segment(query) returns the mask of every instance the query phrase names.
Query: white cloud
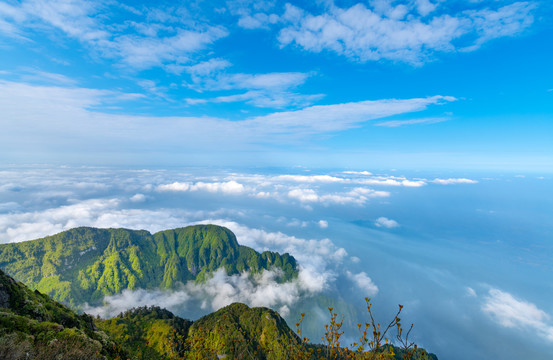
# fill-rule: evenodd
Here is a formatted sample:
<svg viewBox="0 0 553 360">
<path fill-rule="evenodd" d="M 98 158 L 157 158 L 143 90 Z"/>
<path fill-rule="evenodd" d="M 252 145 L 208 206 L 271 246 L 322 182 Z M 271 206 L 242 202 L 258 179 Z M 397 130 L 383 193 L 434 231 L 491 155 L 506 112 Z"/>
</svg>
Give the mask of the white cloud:
<svg viewBox="0 0 553 360">
<path fill-rule="evenodd" d="M 318 224 L 321 229 L 324 229 L 328 228 L 328 222 L 324 220 L 320 220 L 319 219 Z"/>
<path fill-rule="evenodd" d="M 183 29 L 178 29 L 174 35 L 165 37 L 149 37 L 133 35 L 123 35 L 116 38 L 113 42 L 109 43 L 102 49 L 106 55 L 121 58 L 122 62 L 130 66 L 135 69 L 141 70 L 159 66 L 169 63 L 175 63 L 177 64 L 190 62 L 189 55 L 194 52 L 203 49 L 217 40 L 228 35 L 225 29 L 218 27 L 207 27 L 203 31 Z"/>
<path fill-rule="evenodd" d="M 257 107 L 278 108 L 283 108 L 289 106 L 296 106 L 300 107 L 309 105 L 325 96 L 322 95 L 305 95 L 284 91 L 246 91 L 248 92 L 233 95 L 221 96 L 210 99 L 203 99 L 207 102 L 223 103 L 236 102 L 245 102 Z"/>
<path fill-rule="evenodd" d="M 181 227 L 204 218 L 215 216 L 222 211 L 205 211 L 201 210 L 189 211 L 178 209 L 166 209 L 162 208 L 151 210 L 127 208 L 122 207 L 123 202 L 115 197 L 111 199 L 91 199 L 78 202 L 74 204 L 44 209 L 39 211 L 17 212 L 5 214 L 0 214 L 0 243 L 17 242 L 35 239 L 61 232 L 79 226 L 89 226 L 101 228 L 114 228 L 145 229 L 153 232 L 173 228 Z"/>
<path fill-rule="evenodd" d="M 455 178 L 441 179 L 437 178 L 433 180 L 430 182 L 442 185 L 459 184 L 473 184 L 478 183 L 478 181 L 470 179 L 464 178 Z"/>
<path fill-rule="evenodd" d="M 229 181 L 227 182 L 214 182 L 212 183 L 198 182 L 190 187 L 190 191 L 207 191 L 212 193 L 219 192 L 227 194 L 239 194 L 245 192 L 245 187 L 241 184 L 235 181 Z"/>
<path fill-rule="evenodd" d="M 372 198 L 389 197 L 390 193 L 386 191 L 378 191 L 371 189 L 361 187 L 357 187 L 348 193 L 351 195 L 360 199 L 364 201 L 368 198 Z"/>
<path fill-rule="evenodd" d="M 368 201 L 371 198 L 389 197 L 390 193 L 385 191 L 377 191 L 370 189 L 358 187 L 348 192 L 342 193 L 335 193 L 320 195 L 313 189 L 293 189 L 288 192 L 288 197 L 299 201 L 303 203 L 320 203 L 324 205 L 335 204 L 340 204 L 342 205 L 351 203 L 361 205 Z"/>
<path fill-rule="evenodd" d="M 166 308 L 178 314 L 186 310 L 193 310 L 196 315 L 200 312 L 198 308 L 211 312 L 235 302 L 241 302 L 253 307 L 263 306 L 285 311 L 280 315 L 287 316 L 289 309 L 305 296 L 311 296 L 321 291 L 305 284 L 312 281 L 313 274 L 305 274 L 303 269 L 301 268 L 297 279 L 281 283 L 277 282 L 277 278 L 282 274 L 277 270 L 271 271 L 264 271 L 260 274 L 251 274 L 247 272 L 228 276 L 222 267 L 214 273 L 206 282 L 197 284 L 191 281 L 175 290 L 146 290 L 142 289 L 134 290 L 125 289 L 122 293 L 104 297 L 104 306 L 96 307 L 84 306 L 84 311 L 90 314 L 105 317 L 112 317 L 123 311 L 133 307 L 157 305 Z"/>
<path fill-rule="evenodd" d="M 95 42 L 101 40 L 105 40 L 109 37 L 109 33 L 103 29 L 96 16 L 102 7 L 101 3 L 97 2 L 78 0 L 47 0 L 28 0 L 23 2 L 21 7 L 28 15 L 28 19 L 39 19 L 43 22 L 66 33 L 68 35 L 84 42 Z"/>
<path fill-rule="evenodd" d="M 401 120 L 393 120 L 382 122 L 375 124 L 375 126 L 388 127 L 398 127 L 407 125 L 422 124 L 432 124 L 441 122 L 449 120 L 448 118 L 425 118 L 421 119 Z"/>
<path fill-rule="evenodd" d="M 316 192 L 312 189 L 293 189 L 288 192 L 288 196 L 291 198 L 299 200 L 301 202 L 316 202 L 320 199 Z"/>
<path fill-rule="evenodd" d="M 130 198 L 130 201 L 135 202 L 144 202 L 146 200 L 146 196 L 144 194 L 138 193 L 134 195 Z"/>
<path fill-rule="evenodd" d="M 392 228 L 399 227 L 399 225 L 397 221 L 384 217 L 380 217 L 375 221 L 375 225 L 378 227 Z"/>
<path fill-rule="evenodd" d="M 362 272 L 355 274 L 349 271 L 346 271 L 346 276 L 357 285 L 360 289 L 364 291 L 363 296 L 371 297 L 377 294 L 379 289 L 373 282 L 371 278 L 364 272 Z"/>
<path fill-rule="evenodd" d="M 257 13 L 253 15 L 247 15 L 240 18 L 237 25 L 246 29 L 251 29 L 268 28 L 268 24 L 274 24 L 278 22 L 280 18 L 276 14 L 272 14 L 268 15 L 263 13 Z"/>
<path fill-rule="evenodd" d="M 202 98 L 204 102 L 228 103 L 233 102 L 245 102 L 254 106 L 279 108 L 287 106 L 306 106 L 322 98 L 323 94 L 309 95 L 298 94 L 290 90 L 296 87 L 302 85 L 311 74 L 310 73 L 288 72 L 257 74 L 236 73 L 232 74 L 220 71 L 230 65 L 228 62 L 217 59 L 185 68 L 191 74 L 191 82 L 187 86 L 199 92 L 212 91 L 229 91 L 233 93 L 212 98 Z M 235 93 L 235 90 L 248 90 L 244 92 Z M 189 99 L 193 103 L 195 99 Z"/>
<path fill-rule="evenodd" d="M 361 179 L 357 180 L 357 183 L 367 185 L 390 186 L 418 187 L 426 185 L 426 182 L 422 180 L 410 180 L 404 177 L 388 176 L 376 176 L 366 179 Z"/>
<path fill-rule="evenodd" d="M 189 183 L 177 182 L 173 182 L 175 183 L 168 184 L 164 184 L 157 186 L 156 190 L 161 191 L 173 191 L 178 192 L 176 191 L 184 192 L 189 191 L 191 186 Z"/>
<path fill-rule="evenodd" d="M 403 4 L 393 5 L 389 2 L 372 2 L 372 8 L 359 3 L 349 8 L 340 8 L 331 4 L 321 15 L 315 15 L 288 3 L 285 12 L 281 18 L 286 24 L 280 31 L 278 39 L 282 46 L 295 44 L 311 52 L 331 51 L 360 62 L 383 59 L 419 64 L 432 57 L 434 52 L 452 52 L 458 50 L 470 51 L 476 49 L 484 43 L 495 38 L 517 35 L 532 24 L 533 18 L 531 13 L 535 5 L 529 2 L 517 2 L 494 10 L 487 8 L 447 14 L 438 14 L 434 11 L 437 5 L 425 0 L 411 2 L 411 8 Z"/>
<path fill-rule="evenodd" d="M 16 213 L 0 215 L 0 242 L 18 242 L 42 237 L 48 235 L 54 234 L 68 229 L 86 224 L 92 225 L 99 220 L 103 213 L 107 213 L 118 205 L 119 201 L 115 199 L 109 199 L 107 200 L 88 200 L 78 204 L 59 207 L 36 212 Z"/>
<path fill-rule="evenodd" d="M 517 299 L 509 293 L 493 288 L 489 291 L 481 310 L 488 314 L 501 325 L 509 328 L 520 327 L 534 330 L 541 336 L 551 342 L 553 342 L 553 326 L 550 322 L 550 315 L 538 308 L 535 304 L 522 300 Z"/>
<path fill-rule="evenodd" d="M 267 29 L 269 25 L 277 23 L 280 19 L 276 14 L 270 13 L 274 8 L 276 4 L 274 1 L 266 1 L 264 0 L 260 1 L 230 0 L 226 2 L 231 14 L 238 16 L 238 26 L 247 29 Z"/>
<path fill-rule="evenodd" d="M 308 226 L 309 223 L 306 221 L 301 221 L 297 219 L 293 219 L 293 220 L 287 223 L 287 226 L 298 227 L 304 228 Z"/>
<path fill-rule="evenodd" d="M 220 26 L 211 26 L 197 21 L 191 22 L 192 16 L 183 9 L 150 9 L 144 12 L 134 11 L 134 15 L 141 19 L 136 21 L 126 21 L 122 23 L 109 23 L 106 16 L 102 16 L 112 4 L 108 3 L 82 0 L 26 0 L 18 6 L 1 6 L 0 11 L 0 30 L 15 35 L 23 34 L 27 31 L 39 31 L 47 33 L 53 30 L 59 30 L 71 38 L 76 39 L 85 45 L 97 56 L 119 59 L 125 66 L 137 70 L 158 67 L 174 68 L 190 62 L 194 53 L 205 48 L 217 40 L 228 35 L 227 30 Z M 13 20 L 9 23 L 1 19 L 3 12 Z M 136 31 L 132 35 L 127 31 L 130 26 Z"/>
<path fill-rule="evenodd" d="M 364 175 L 368 176 L 372 175 L 372 173 L 367 171 L 343 171 L 344 174 L 362 175 Z"/>
<path fill-rule="evenodd" d="M 197 63 L 197 64 L 184 67 L 185 70 L 193 76 L 198 78 L 198 79 L 204 76 L 211 76 L 219 71 L 224 69 L 232 65 L 230 62 L 224 59 L 217 58 L 213 58 L 207 61 Z"/>
<path fill-rule="evenodd" d="M 326 175 L 279 175 L 273 178 L 278 181 L 290 181 L 308 183 L 322 182 L 323 183 L 333 183 L 346 182 L 346 179 L 340 178 L 334 176 Z"/>
<path fill-rule="evenodd" d="M 125 100 L 123 94 L 111 91 L 53 86 L 42 86 L 0 81 L 0 105 L 6 122 L 0 135 L 0 148 L 8 153 L 29 152 L 39 148 L 41 154 L 63 150 L 70 146 L 74 153 L 87 154 L 90 148 L 101 148 L 105 151 L 122 151 L 126 153 L 143 152 L 150 148 L 186 151 L 213 151 L 214 144 L 219 151 L 257 148 L 274 143 L 303 143 L 315 135 L 334 133 L 360 126 L 367 121 L 391 115 L 423 110 L 430 105 L 455 100 L 450 97 L 439 96 L 400 100 L 393 99 L 307 107 L 301 110 L 277 112 L 268 115 L 232 121 L 226 119 L 205 117 L 161 117 L 122 115 L 106 113 L 92 109 Z M 185 132 L 188 141 L 182 142 L 182 136 Z M 58 140 L 54 142 L 49 140 L 55 135 Z M 53 119 L 44 123 L 44 118 Z"/>
<path fill-rule="evenodd" d="M 157 191 L 173 191 L 177 192 L 196 191 L 205 191 L 213 193 L 217 193 L 218 192 L 226 194 L 240 194 L 245 192 L 245 186 L 235 181 L 229 181 L 227 182 L 202 182 L 190 183 L 176 182 L 169 184 L 163 184 L 156 187 Z"/>
</svg>

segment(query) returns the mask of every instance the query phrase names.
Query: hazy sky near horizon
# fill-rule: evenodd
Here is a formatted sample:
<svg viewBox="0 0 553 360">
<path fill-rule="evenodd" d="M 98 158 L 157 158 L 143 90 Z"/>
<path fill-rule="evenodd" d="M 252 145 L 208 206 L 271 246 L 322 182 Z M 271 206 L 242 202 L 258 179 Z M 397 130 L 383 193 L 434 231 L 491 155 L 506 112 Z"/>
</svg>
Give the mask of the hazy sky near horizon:
<svg viewBox="0 0 553 360">
<path fill-rule="evenodd" d="M 238 165 L 319 166 L 486 169 L 542 171 L 553 168 L 553 73 L 550 66 L 553 53 L 552 3 L 548 1 L 478 0 L 399 0 L 290 2 L 233 0 L 224 1 L 150 2 L 7 0 L 0 2 L 0 162 L 27 163 L 142 165 Z"/>
</svg>

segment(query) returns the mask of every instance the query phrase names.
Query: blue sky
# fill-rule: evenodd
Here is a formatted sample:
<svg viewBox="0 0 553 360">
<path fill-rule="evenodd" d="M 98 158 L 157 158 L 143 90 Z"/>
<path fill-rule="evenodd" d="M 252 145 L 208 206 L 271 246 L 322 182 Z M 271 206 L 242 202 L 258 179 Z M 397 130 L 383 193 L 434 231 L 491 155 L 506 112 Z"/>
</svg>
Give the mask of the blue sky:
<svg viewBox="0 0 553 360">
<path fill-rule="evenodd" d="M 3 163 L 50 163 L 134 165 L 253 165 L 374 166 L 544 171 L 552 168 L 553 152 L 553 94 L 551 4 L 546 1 L 447 1 L 421 0 L 399 1 L 319 1 L 312 4 L 271 1 L 169 2 L 55 1 L 0 2 L 0 59 L 1 154 Z"/>
</svg>

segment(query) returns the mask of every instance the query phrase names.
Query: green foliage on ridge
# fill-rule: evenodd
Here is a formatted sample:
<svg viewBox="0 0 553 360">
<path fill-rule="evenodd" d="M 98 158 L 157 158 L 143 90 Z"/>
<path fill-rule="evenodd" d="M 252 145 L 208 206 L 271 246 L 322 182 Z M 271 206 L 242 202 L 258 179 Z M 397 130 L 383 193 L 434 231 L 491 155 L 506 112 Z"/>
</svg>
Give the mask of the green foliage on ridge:
<svg viewBox="0 0 553 360">
<path fill-rule="evenodd" d="M 379 351 L 390 355 L 374 357 L 370 352 L 354 353 L 345 349 L 333 348 L 333 356 L 325 356 L 325 345 L 308 344 L 292 331 L 278 313 L 266 308 L 252 308 L 240 303 L 232 304 L 193 322 L 174 315 L 167 310 L 156 307 L 145 307 L 129 310 L 114 318 L 104 320 L 84 314 L 79 315 L 63 305 L 13 279 L 0 270 L 0 360 L 57 360 L 61 359 L 84 360 L 147 360 L 221 359 L 381 359 L 398 360 L 407 358 L 413 360 L 438 360 L 434 354 L 426 354 L 420 349 L 408 357 L 400 348 L 387 345 Z"/>
<path fill-rule="evenodd" d="M 164 309 L 154 306 L 152 307 L 143 307 L 129 310 L 116 317 L 109 319 L 95 319 L 95 323 L 99 329 L 103 331 L 118 342 L 129 354 L 132 359 L 140 359 L 156 360 L 165 359 L 183 359 L 186 349 L 186 339 L 192 322 L 181 318 Z"/>
<path fill-rule="evenodd" d="M 98 332 L 92 318 L 87 314 L 78 315 L 65 306 L 52 300 L 48 296 L 32 290 L 10 277 L 0 270 L 0 360 L 37 359 L 43 360 L 56 359 L 93 360 L 127 358 L 126 354 L 122 348 L 102 332 Z"/>
<path fill-rule="evenodd" d="M 40 239 L 17 243 L 0 244 L 0 267 L 16 279 L 56 300 L 77 309 L 86 302 L 92 305 L 100 304 L 105 296 L 119 293 L 125 289 L 172 288 L 178 284 L 192 280 L 205 281 L 216 269 L 223 268 L 229 275 L 247 271 L 258 274 L 265 269 L 277 268 L 283 271 L 279 281 L 287 281 L 297 276 L 296 261 L 291 255 L 266 251 L 261 254 L 250 248 L 239 245 L 234 234 L 227 228 L 214 225 L 196 225 L 151 234 L 145 230 L 105 229 L 80 227 Z"/>
</svg>

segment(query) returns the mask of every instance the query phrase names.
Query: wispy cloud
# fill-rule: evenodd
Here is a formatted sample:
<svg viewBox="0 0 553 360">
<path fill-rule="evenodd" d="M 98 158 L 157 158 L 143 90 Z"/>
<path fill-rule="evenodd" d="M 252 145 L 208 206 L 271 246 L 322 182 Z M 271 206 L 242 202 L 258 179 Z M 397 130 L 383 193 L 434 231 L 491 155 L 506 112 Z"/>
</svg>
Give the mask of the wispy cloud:
<svg viewBox="0 0 553 360">
<path fill-rule="evenodd" d="M 425 118 L 423 119 L 400 120 L 393 120 L 376 123 L 375 126 L 390 127 L 399 127 L 409 125 L 428 124 L 432 124 L 441 122 L 449 120 L 448 118 Z"/>
<path fill-rule="evenodd" d="M 27 139 L 26 143 L 41 147 L 41 152 L 70 145 L 75 152 L 86 150 L 89 146 L 102 147 L 108 151 L 122 150 L 127 151 L 143 151 L 148 145 L 183 149 L 213 149 L 213 144 L 220 150 L 241 148 L 278 143 L 304 143 L 317 135 L 330 134 L 361 126 L 366 122 L 388 116 L 421 111 L 432 105 L 444 104 L 456 99 L 445 96 L 436 96 L 425 98 L 373 100 L 338 104 L 310 106 L 294 111 L 273 112 L 267 115 L 248 118 L 239 121 L 210 117 L 163 117 L 108 114 L 97 109 L 103 106 L 129 100 L 124 93 L 102 90 L 71 87 L 30 85 L 31 84 L 0 81 L 0 102 L 5 119 L 9 119 L 0 135 L 3 147 L 8 146 L 10 152 L 21 150 L 22 142 L 14 139 Z M 57 142 L 50 142 L 49 134 L 56 135 Z M 182 134 L 187 134 L 187 142 L 182 142 Z M 25 153 L 33 149 L 25 144 Z M 53 119 L 46 124 L 43 119 Z"/>
<path fill-rule="evenodd" d="M 198 62 L 191 58 L 193 53 L 205 48 L 217 40 L 228 35 L 228 31 L 223 26 L 214 26 L 198 21 L 192 22 L 192 16 L 184 9 L 164 8 L 147 9 L 143 12 L 134 9 L 133 14 L 142 20 L 118 23 L 110 22 L 114 20 L 101 14 L 116 4 L 102 1 L 72 0 L 67 1 L 61 0 L 46 1 L 42 0 L 27 0 L 16 6 L 4 4 L 0 7 L 0 31 L 20 37 L 35 31 L 46 33 L 60 31 L 70 38 L 79 41 L 97 56 L 116 59 L 128 69 L 141 70 L 153 67 L 163 67 L 168 69 L 172 66 Z M 127 31 L 129 27 L 136 31 L 132 34 Z"/>
<path fill-rule="evenodd" d="M 553 343 L 553 326 L 550 321 L 550 315 L 538 308 L 535 304 L 516 298 L 508 292 L 504 292 L 492 287 L 489 291 L 481 310 L 488 314 L 502 326 L 510 328 L 520 327 L 535 331 L 542 337 Z"/>
<path fill-rule="evenodd" d="M 42 83 L 52 85 L 66 85 L 64 86 L 72 85 L 76 85 L 77 81 L 64 75 L 56 73 L 47 72 L 32 68 L 21 68 L 21 80 L 25 82 Z"/>
<path fill-rule="evenodd" d="M 221 72 L 222 70 L 230 66 L 229 62 L 219 59 L 212 59 L 207 61 L 184 69 L 191 75 L 191 82 L 186 85 L 190 88 L 202 93 L 207 92 L 222 91 L 231 92 L 230 94 L 213 97 L 203 97 L 200 103 L 211 102 L 219 103 L 236 102 L 244 102 L 259 107 L 282 108 L 288 106 L 306 106 L 322 98 L 323 94 L 305 95 L 291 91 L 304 83 L 311 74 L 310 73 L 290 72 L 255 74 Z M 194 98 L 186 99 L 190 104 L 194 104 Z"/>
</svg>

